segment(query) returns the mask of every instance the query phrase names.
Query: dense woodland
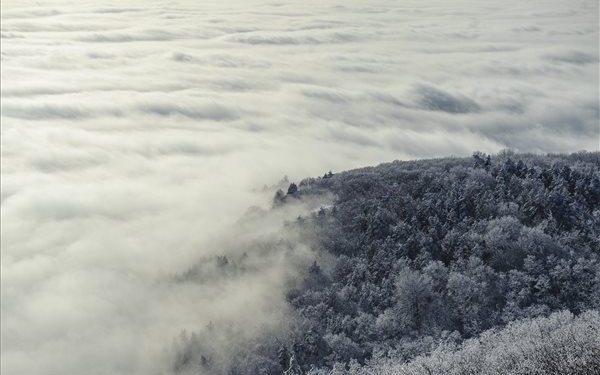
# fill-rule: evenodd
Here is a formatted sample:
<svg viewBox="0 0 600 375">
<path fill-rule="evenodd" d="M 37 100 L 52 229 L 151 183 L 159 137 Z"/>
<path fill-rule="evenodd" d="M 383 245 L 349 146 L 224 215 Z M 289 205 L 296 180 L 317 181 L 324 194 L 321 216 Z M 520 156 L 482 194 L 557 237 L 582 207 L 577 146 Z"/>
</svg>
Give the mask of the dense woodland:
<svg viewBox="0 0 600 375">
<path fill-rule="evenodd" d="M 493 156 L 477 153 L 471 157 L 398 162 L 306 179 L 275 194 L 273 211 L 319 196 L 332 195 L 334 201 L 287 224 L 287 230 L 293 231 L 317 253 L 316 261 L 306 269 L 303 278 L 289 287 L 286 298 L 294 314 L 286 334 L 268 334 L 249 340 L 226 365 L 218 365 L 206 343 L 210 331 L 181 336 L 174 365 L 176 371 L 224 374 L 518 374 L 600 374 L 600 157 L 600 153 L 581 152 L 569 155 L 528 155 L 505 151 Z M 243 259 L 219 259 L 222 268 L 243 264 Z"/>
</svg>

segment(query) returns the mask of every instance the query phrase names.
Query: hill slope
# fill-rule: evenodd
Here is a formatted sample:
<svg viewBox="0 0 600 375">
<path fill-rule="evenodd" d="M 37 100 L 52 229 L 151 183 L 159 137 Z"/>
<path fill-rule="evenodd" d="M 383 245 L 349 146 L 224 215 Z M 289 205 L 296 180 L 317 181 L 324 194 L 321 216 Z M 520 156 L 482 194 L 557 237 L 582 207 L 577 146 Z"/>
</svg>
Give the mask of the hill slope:
<svg viewBox="0 0 600 375">
<path fill-rule="evenodd" d="M 598 340 L 576 341 L 586 335 L 580 331 L 586 327 L 598 330 L 597 312 L 591 311 L 600 308 L 600 153 L 537 156 L 504 152 L 494 157 L 477 153 L 473 157 L 397 162 L 304 180 L 276 194 L 272 211 L 330 194 L 335 197 L 330 204 L 287 224 L 287 228 L 315 251 L 317 260 L 304 272 L 304 276 L 288 288 L 286 298 L 294 317 L 285 335 L 266 335 L 245 346 L 249 348 L 230 363 L 226 372 L 236 374 L 279 374 L 293 365 L 289 373 L 344 373 L 349 365 L 354 373 L 397 373 L 401 364 L 419 357 L 422 363 L 471 351 L 472 340 L 487 330 L 499 329 L 514 321 L 523 333 L 540 324 L 552 325 L 553 332 L 574 331 L 574 347 L 566 345 L 564 356 L 581 355 L 568 352 L 585 341 L 585 350 L 597 353 L 600 349 Z M 515 330 L 495 335 L 488 330 L 478 350 L 496 354 Z M 564 341 L 554 340 L 551 332 L 542 339 L 550 346 Z M 520 373 L 504 360 L 504 373 Z M 541 352 L 535 347 L 523 355 L 538 358 Z M 200 367 L 217 374 L 208 359 Z M 447 368 L 430 366 L 432 373 L 446 373 Z M 599 366 L 598 361 L 567 366 Z M 523 334 L 524 346 L 531 334 Z M 189 361 L 178 369 L 190 369 Z M 405 373 L 421 373 L 413 368 Z"/>
</svg>

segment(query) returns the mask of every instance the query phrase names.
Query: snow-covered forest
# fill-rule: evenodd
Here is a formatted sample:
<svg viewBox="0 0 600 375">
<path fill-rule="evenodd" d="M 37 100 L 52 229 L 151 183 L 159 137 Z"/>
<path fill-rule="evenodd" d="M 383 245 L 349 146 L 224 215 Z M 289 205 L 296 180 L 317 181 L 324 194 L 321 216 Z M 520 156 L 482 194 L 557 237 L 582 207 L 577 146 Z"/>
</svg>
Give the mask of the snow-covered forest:
<svg viewBox="0 0 600 375">
<path fill-rule="evenodd" d="M 177 341 L 173 359 L 174 371 L 184 373 L 204 372 L 218 374 L 346 374 L 594 374 L 600 369 L 600 153 L 536 156 L 505 151 L 495 156 L 476 152 L 471 158 L 449 158 L 391 163 L 303 180 L 275 193 L 272 212 L 325 196 L 333 197 L 331 203 L 287 223 L 283 230 L 316 250 L 316 259 L 286 290 L 286 300 L 293 313 L 283 334 L 266 334 L 244 342 L 230 358 L 220 359 L 212 350 L 215 337 L 239 337 L 225 327 L 209 326 L 205 331 L 183 334 Z M 233 277 L 246 271 L 248 254 L 215 258 L 215 271 Z M 291 261 L 295 248 L 281 241 L 255 247 L 287 252 Z M 189 272 L 181 279 L 188 283 L 201 277 L 202 272 Z"/>
</svg>

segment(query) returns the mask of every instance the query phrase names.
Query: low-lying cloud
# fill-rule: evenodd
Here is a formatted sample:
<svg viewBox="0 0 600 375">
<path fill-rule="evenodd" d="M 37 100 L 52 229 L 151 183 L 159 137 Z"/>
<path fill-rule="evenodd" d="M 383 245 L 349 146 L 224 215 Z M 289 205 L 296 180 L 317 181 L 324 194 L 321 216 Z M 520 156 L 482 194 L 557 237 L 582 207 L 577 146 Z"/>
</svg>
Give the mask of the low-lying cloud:
<svg viewBox="0 0 600 375">
<path fill-rule="evenodd" d="M 480 111 L 480 106 L 471 99 L 462 95 L 458 94 L 453 95 L 430 85 L 419 85 L 414 92 L 424 110 L 439 111 L 455 114 L 478 112 Z"/>
<path fill-rule="evenodd" d="M 259 189 L 289 175 L 291 180 L 397 159 L 470 154 L 473 150 L 495 152 L 503 148 L 535 152 L 598 150 L 598 3 L 591 1 L 512 1 L 499 3 L 424 1 L 353 0 L 338 3 L 313 0 L 282 2 L 228 0 L 215 2 L 142 0 L 87 2 L 8 0 L 2 2 L 2 192 L 2 374 L 50 374 L 169 373 L 173 360 L 170 344 L 185 330 L 180 342 L 195 348 L 192 333 L 206 334 L 208 327 L 231 327 L 217 334 L 213 351 L 230 346 L 231 352 L 221 352 L 221 362 L 258 334 L 283 334 L 292 322 L 283 298 L 286 287 L 313 258 L 311 250 L 282 229 L 283 222 L 315 207 L 298 207 L 245 223 L 239 220 L 250 206 L 270 208 L 273 189 Z M 231 332 L 246 339 L 232 343 Z"/>
</svg>

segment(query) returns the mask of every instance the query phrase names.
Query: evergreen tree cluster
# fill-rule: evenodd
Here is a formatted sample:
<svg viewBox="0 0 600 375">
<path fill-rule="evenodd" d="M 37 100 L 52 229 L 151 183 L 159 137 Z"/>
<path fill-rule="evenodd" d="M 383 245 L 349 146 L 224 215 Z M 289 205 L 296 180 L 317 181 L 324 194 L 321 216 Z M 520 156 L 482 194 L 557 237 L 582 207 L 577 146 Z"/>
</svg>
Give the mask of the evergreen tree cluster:
<svg viewBox="0 0 600 375">
<path fill-rule="evenodd" d="M 567 373 L 572 374 L 598 373 L 600 357 L 598 310 L 600 306 L 600 153 L 581 152 L 569 155 L 529 155 L 504 151 L 495 156 L 476 153 L 470 158 L 450 158 L 389 163 L 301 181 L 276 197 L 273 210 L 303 199 L 326 194 L 335 196 L 334 202 L 288 225 L 299 231 L 319 256 L 300 282 L 289 290 L 286 297 L 297 318 L 287 339 L 262 337 L 261 350 L 243 360 L 270 365 L 235 366 L 234 374 L 280 374 L 290 370 L 289 359 L 293 358 L 294 373 L 335 374 Z M 545 368 L 548 372 L 527 372 L 533 368 Z M 511 344 L 519 349 L 505 350 Z"/>
</svg>

